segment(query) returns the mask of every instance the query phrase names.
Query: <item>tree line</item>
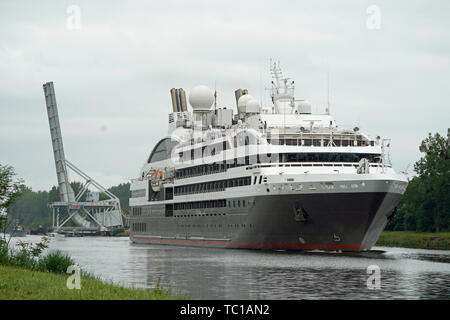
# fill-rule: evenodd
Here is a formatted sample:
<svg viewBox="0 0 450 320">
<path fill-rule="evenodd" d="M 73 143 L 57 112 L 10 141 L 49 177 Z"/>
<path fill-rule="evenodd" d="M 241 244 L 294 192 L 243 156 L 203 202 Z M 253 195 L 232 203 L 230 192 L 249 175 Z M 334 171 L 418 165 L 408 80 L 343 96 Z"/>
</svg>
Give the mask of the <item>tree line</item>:
<svg viewBox="0 0 450 320">
<path fill-rule="evenodd" d="M 408 186 L 399 204 L 397 212 L 393 220 L 386 227 L 387 230 L 408 230 L 424 232 L 435 232 L 450 231 L 450 145 L 449 136 L 446 138 L 438 133 L 433 135 L 430 133 L 427 138 L 422 141 L 419 147 L 420 152 L 424 155 L 414 164 L 414 170 L 416 174 L 409 182 Z"/>
<path fill-rule="evenodd" d="M 54 186 L 48 191 L 34 191 L 28 187 L 23 188 L 21 196 L 16 199 L 7 209 L 10 220 L 18 220 L 20 224 L 25 226 L 30 229 L 35 229 L 40 226 L 45 227 L 51 227 L 52 223 L 51 211 L 48 205 L 50 203 L 60 201 L 59 192 L 58 187 Z M 108 190 L 118 197 L 120 201 L 122 209 L 126 214 L 129 210 L 129 199 L 131 195 L 130 188 L 130 183 L 124 183 L 111 187 Z M 82 183 L 78 182 L 72 182 L 71 185 L 76 195 L 82 187 Z M 106 195 L 100 192 L 99 200 L 107 199 Z M 81 201 L 85 201 L 86 194 L 79 200 Z"/>
</svg>

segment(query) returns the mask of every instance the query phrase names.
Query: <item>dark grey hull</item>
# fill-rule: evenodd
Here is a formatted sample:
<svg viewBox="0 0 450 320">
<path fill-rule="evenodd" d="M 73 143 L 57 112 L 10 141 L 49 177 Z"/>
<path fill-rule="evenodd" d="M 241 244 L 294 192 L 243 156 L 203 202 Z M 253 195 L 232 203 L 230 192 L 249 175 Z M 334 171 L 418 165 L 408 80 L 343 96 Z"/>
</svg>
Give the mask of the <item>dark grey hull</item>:
<svg viewBox="0 0 450 320">
<path fill-rule="evenodd" d="M 298 194 L 286 195 L 268 195 L 233 199 L 225 208 L 184 210 L 175 213 L 174 217 L 164 217 L 163 212 L 163 205 L 149 206 L 145 214 L 140 217 L 132 218 L 130 223 L 139 222 L 147 224 L 145 232 L 132 231 L 130 238 L 134 243 L 152 243 L 230 248 L 250 248 L 292 250 L 325 250 L 360 251 L 369 250 L 376 242 L 401 198 L 401 193 L 381 192 L 351 192 L 347 193 Z M 240 205 L 245 199 L 245 206 L 234 206 L 238 200 Z"/>
</svg>

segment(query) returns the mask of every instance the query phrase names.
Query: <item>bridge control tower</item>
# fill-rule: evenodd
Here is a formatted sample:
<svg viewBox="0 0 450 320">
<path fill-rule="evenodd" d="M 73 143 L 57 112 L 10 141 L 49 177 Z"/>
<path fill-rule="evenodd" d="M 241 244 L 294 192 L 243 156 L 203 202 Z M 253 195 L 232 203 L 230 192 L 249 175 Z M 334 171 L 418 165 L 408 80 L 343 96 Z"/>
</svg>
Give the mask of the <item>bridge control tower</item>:
<svg viewBox="0 0 450 320">
<path fill-rule="evenodd" d="M 60 197 L 60 201 L 49 204 L 52 212 L 53 229 L 58 232 L 70 231 L 80 233 L 90 233 L 100 231 L 102 232 L 109 231 L 114 228 L 123 226 L 123 215 L 121 210 L 120 201 L 117 197 L 65 158 L 63 143 L 60 125 L 53 82 L 48 82 L 43 85 L 46 103 L 56 171 Z M 76 196 L 70 184 L 68 173 L 68 168 L 75 172 L 85 183 Z M 97 191 L 106 195 L 107 199 L 99 201 L 91 197 L 87 197 L 85 201 L 80 201 L 86 193 L 90 193 L 89 186 L 93 186 Z M 71 220 L 76 227 L 64 226 Z"/>
</svg>

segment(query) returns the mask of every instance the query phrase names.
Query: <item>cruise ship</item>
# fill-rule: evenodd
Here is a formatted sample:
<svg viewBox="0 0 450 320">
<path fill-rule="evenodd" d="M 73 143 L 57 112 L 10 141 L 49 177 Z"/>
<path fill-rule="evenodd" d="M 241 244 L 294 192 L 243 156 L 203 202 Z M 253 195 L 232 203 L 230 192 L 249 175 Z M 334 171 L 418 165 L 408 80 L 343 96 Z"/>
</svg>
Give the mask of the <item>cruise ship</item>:
<svg viewBox="0 0 450 320">
<path fill-rule="evenodd" d="M 138 243 L 256 249 L 299 250 L 365 251 L 372 248 L 386 225 L 395 215 L 399 201 L 407 186 L 407 174 L 394 171 L 390 162 L 389 139 L 369 136 L 358 128 L 341 128 L 331 116 L 329 106 L 320 114 L 312 112 L 312 106 L 307 100 L 297 100 L 294 95 L 294 81 L 283 76 L 279 63 L 271 63 L 270 71 L 273 78 L 270 90 L 271 104 L 264 106 L 245 89 L 239 89 L 234 92 L 237 109 L 216 106 L 216 93 L 205 86 L 197 86 L 189 92 L 188 100 L 191 107 L 187 105 L 186 92 L 182 89 L 170 89 L 173 111 L 168 118 L 168 134 L 153 147 L 136 178 L 131 181 L 131 192 L 129 221 L 131 242 Z"/>
</svg>

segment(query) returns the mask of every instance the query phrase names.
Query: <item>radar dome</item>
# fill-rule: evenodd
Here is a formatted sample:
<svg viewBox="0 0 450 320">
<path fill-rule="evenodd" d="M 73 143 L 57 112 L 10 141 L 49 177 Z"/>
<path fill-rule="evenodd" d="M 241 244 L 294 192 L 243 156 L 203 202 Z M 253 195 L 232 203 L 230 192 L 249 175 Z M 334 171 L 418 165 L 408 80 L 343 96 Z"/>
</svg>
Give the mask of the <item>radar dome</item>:
<svg viewBox="0 0 450 320">
<path fill-rule="evenodd" d="M 240 97 L 238 101 L 238 111 L 241 112 L 245 113 L 246 112 L 245 110 L 247 102 L 254 99 L 251 95 L 247 94 L 245 94 Z"/>
<path fill-rule="evenodd" d="M 259 101 L 258 101 L 255 99 L 251 99 L 246 103 L 245 110 L 246 113 L 259 113 L 261 108 Z"/>
<path fill-rule="evenodd" d="M 194 111 L 199 110 L 209 110 L 214 102 L 214 93 L 209 87 L 202 85 L 200 85 L 195 87 L 190 91 L 189 96 L 189 102 L 192 107 Z"/>
</svg>

